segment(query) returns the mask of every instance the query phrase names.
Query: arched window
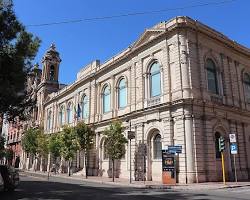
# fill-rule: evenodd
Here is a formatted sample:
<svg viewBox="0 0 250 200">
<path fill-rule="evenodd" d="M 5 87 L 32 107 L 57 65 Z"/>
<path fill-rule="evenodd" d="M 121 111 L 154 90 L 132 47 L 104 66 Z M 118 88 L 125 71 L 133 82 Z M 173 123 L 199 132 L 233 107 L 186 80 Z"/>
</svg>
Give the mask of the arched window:
<svg viewBox="0 0 250 200">
<path fill-rule="evenodd" d="M 213 60 L 211 59 L 207 59 L 206 62 L 207 78 L 208 91 L 213 92 L 211 93 L 219 94 L 218 84 L 217 75 L 216 66 Z"/>
<path fill-rule="evenodd" d="M 244 74 L 243 83 L 244 81 L 245 94 L 248 101 L 250 100 L 250 75 L 247 73 Z"/>
<path fill-rule="evenodd" d="M 81 101 L 82 107 L 82 119 L 86 119 L 88 116 L 88 105 L 89 107 L 88 103 L 88 99 L 86 95 L 85 94 L 82 98 L 82 103 Z"/>
<path fill-rule="evenodd" d="M 161 159 L 162 157 L 162 149 L 161 136 L 162 135 L 158 134 L 154 136 L 153 141 L 153 155 L 154 159 Z"/>
<path fill-rule="evenodd" d="M 59 112 L 59 124 L 62 125 L 65 123 L 65 110 L 64 106 L 61 106 Z"/>
<path fill-rule="evenodd" d="M 52 65 L 50 66 L 49 79 L 51 80 L 55 80 L 55 69 L 54 65 Z"/>
<path fill-rule="evenodd" d="M 219 132 L 216 132 L 215 135 L 215 146 L 216 154 L 216 158 L 221 158 L 221 152 L 219 150 L 219 140 L 220 136 L 221 136 Z"/>
<path fill-rule="evenodd" d="M 47 122 L 47 130 L 50 130 L 52 127 L 52 112 L 50 111 L 48 111 Z"/>
<path fill-rule="evenodd" d="M 103 90 L 103 113 L 106 113 L 110 111 L 110 95 L 111 97 L 110 93 L 110 89 L 108 85 L 106 85 Z"/>
<path fill-rule="evenodd" d="M 160 66 L 158 62 L 154 62 L 151 66 L 150 71 L 150 93 L 151 97 L 153 97 L 160 96 L 161 94 L 161 81 Z"/>
<path fill-rule="evenodd" d="M 126 83 L 124 78 L 123 78 L 119 81 L 118 90 L 118 107 L 121 108 L 125 107 L 127 104 L 127 90 Z"/>
<path fill-rule="evenodd" d="M 73 122 L 73 107 L 72 103 L 69 103 L 67 109 L 67 121 L 69 124 Z"/>
</svg>

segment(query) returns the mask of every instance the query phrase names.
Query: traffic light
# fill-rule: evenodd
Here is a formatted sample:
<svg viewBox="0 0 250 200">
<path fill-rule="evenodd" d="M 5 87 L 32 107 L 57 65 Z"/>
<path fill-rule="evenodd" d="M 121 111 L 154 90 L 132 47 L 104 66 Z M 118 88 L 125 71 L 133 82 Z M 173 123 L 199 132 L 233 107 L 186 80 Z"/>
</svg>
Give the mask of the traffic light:
<svg viewBox="0 0 250 200">
<path fill-rule="evenodd" d="M 221 136 L 219 139 L 219 150 L 220 152 L 224 151 L 225 147 L 225 141 L 223 137 Z"/>
</svg>

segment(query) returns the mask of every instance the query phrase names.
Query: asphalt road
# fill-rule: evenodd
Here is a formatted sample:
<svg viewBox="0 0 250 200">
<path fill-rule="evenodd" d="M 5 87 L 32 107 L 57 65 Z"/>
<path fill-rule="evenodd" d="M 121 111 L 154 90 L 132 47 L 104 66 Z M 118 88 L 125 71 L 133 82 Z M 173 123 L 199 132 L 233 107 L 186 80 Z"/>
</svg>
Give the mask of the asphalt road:
<svg viewBox="0 0 250 200">
<path fill-rule="evenodd" d="M 159 189 L 143 189 L 123 187 L 118 187 L 110 185 L 106 185 L 95 183 L 84 183 L 80 181 L 74 180 L 68 180 L 57 178 L 52 178 L 48 182 L 45 178 L 39 177 L 34 177 L 22 176 L 20 186 L 15 192 L 9 193 L 8 192 L 0 193 L 0 200 L 12 200 L 16 199 L 25 200 L 29 200 L 33 199 L 40 200 L 48 199 L 53 200 L 64 200 L 62 199 L 77 200 L 79 199 L 84 200 L 111 200 L 115 199 L 124 200 L 147 200 L 151 199 L 153 200 L 160 199 L 171 200 L 175 199 L 182 200 L 192 200 L 190 199 L 199 200 L 250 200 L 250 187 L 233 188 L 229 189 L 207 190 L 181 190 Z"/>
</svg>

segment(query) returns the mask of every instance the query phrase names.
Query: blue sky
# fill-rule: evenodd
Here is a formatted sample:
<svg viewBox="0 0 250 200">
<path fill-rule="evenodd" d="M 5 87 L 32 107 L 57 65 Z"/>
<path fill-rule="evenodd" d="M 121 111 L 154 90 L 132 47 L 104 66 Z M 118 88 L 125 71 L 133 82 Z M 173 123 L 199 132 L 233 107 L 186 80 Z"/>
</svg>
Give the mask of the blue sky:
<svg viewBox="0 0 250 200">
<path fill-rule="evenodd" d="M 127 47 L 136 40 L 144 30 L 162 21 L 168 20 L 173 17 L 183 15 L 192 17 L 223 33 L 232 39 L 245 46 L 250 47 L 250 0 L 237 0 L 219 5 L 213 5 L 168 11 L 155 14 L 151 14 L 125 17 L 76 23 L 35 27 L 27 25 L 55 22 L 78 19 L 117 15 L 138 12 L 185 7 L 195 5 L 212 2 L 221 2 L 227 0 L 122 0 L 59 0 L 14 0 L 14 7 L 17 16 L 23 24 L 27 26 L 27 30 L 38 36 L 42 41 L 40 49 L 34 62 L 39 62 L 41 68 L 41 58 L 52 42 L 55 43 L 62 59 L 59 78 L 60 82 L 68 84 L 72 82 L 76 79 L 76 74 L 80 69 L 93 60 L 99 59 L 103 62 Z"/>
</svg>

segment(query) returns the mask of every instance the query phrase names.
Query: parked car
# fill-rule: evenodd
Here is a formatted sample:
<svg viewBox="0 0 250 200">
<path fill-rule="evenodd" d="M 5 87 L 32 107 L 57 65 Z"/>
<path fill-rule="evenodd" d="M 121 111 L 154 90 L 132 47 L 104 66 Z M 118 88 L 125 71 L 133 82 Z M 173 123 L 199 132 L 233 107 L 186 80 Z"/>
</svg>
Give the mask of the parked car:
<svg viewBox="0 0 250 200">
<path fill-rule="evenodd" d="M 0 174 L 0 191 L 3 191 L 4 189 L 4 183 L 1 173 Z"/>
<path fill-rule="evenodd" d="M 0 173 L 3 180 L 4 186 L 4 190 L 12 191 L 16 189 L 15 188 L 19 185 L 19 175 L 18 170 L 10 166 L 4 165 L 0 165 Z"/>
</svg>

